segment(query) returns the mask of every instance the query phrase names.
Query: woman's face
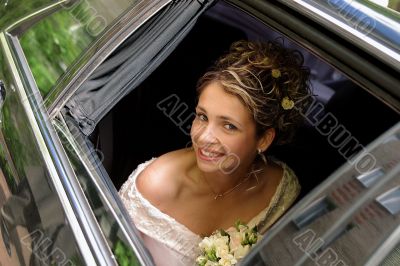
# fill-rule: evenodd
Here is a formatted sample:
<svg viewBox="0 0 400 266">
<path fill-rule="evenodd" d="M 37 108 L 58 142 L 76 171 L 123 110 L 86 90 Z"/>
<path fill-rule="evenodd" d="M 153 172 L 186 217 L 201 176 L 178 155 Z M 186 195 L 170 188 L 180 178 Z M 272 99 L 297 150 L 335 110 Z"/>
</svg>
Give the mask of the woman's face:
<svg viewBox="0 0 400 266">
<path fill-rule="evenodd" d="M 221 171 L 226 174 L 231 173 L 240 167 L 248 167 L 253 161 L 256 155 L 258 142 L 256 136 L 256 126 L 253 118 L 248 110 L 236 95 L 228 94 L 218 82 L 212 82 L 203 89 L 200 95 L 196 111 L 196 116 L 193 122 L 191 132 L 191 136 L 197 160 L 198 167 L 205 172 L 210 172 Z"/>
</svg>

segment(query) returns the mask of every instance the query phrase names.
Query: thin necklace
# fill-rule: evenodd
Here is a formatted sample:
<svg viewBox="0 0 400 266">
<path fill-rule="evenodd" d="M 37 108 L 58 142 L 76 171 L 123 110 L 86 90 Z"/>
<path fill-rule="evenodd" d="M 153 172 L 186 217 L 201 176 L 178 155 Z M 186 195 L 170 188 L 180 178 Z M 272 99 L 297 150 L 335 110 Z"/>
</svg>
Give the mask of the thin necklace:
<svg viewBox="0 0 400 266">
<path fill-rule="evenodd" d="M 249 173 L 246 178 L 244 178 L 237 184 L 232 188 L 222 193 L 215 193 L 205 177 L 203 177 L 205 180 L 210 189 L 215 196 L 214 195 L 214 200 L 216 200 L 219 198 L 223 197 L 228 194 L 235 190 L 237 188 L 242 184 L 246 182 L 251 176 L 252 178 L 252 173 L 256 177 L 257 183 L 256 185 L 248 189 L 249 190 L 255 188 L 258 184 L 259 183 L 257 173 L 263 170 L 261 169 L 257 169 L 259 170 L 254 170 Z"/>
</svg>

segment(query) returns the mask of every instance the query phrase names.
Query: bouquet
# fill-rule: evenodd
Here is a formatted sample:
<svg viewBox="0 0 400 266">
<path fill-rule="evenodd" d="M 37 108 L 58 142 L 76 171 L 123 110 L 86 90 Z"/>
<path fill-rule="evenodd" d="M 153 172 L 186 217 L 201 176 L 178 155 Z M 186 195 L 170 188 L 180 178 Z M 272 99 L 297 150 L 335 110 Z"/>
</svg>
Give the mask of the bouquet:
<svg viewBox="0 0 400 266">
<path fill-rule="evenodd" d="M 237 221 L 234 227 L 232 227 L 227 230 L 218 230 L 208 237 L 205 237 L 199 244 L 202 254 L 196 259 L 197 265 L 202 266 L 220 266 L 218 265 L 229 266 L 234 265 L 250 251 L 251 247 L 261 240 L 262 236 L 257 231 L 257 227 L 250 228 L 240 221 Z"/>
</svg>

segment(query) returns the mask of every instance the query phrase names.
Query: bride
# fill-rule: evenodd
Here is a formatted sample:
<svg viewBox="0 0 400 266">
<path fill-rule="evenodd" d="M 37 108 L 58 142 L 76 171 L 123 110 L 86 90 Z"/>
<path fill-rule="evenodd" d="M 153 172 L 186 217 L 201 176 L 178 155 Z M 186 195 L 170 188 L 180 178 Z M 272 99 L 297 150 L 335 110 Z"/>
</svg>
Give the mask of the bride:
<svg viewBox="0 0 400 266">
<path fill-rule="evenodd" d="M 302 66 L 303 58 L 298 52 L 285 49 L 277 42 L 260 43 L 245 41 L 240 41 L 233 44 L 229 52 L 218 60 L 215 65 L 198 82 L 198 102 L 195 110 L 196 114 L 191 130 L 192 147 L 173 151 L 139 165 L 124 184 L 119 193 L 123 202 L 157 265 L 194 265 L 199 252 L 198 244 L 204 236 L 208 236 L 218 229 L 226 229 L 232 227 L 236 220 L 241 220 L 251 227 L 257 225 L 259 232 L 264 233 L 290 206 L 298 195 L 300 188 L 295 174 L 285 163 L 269 158 L 264 155 L 271 145 L 286 143 L 293 137 L 295 128 L 302 123 L 302 117 L 298 105 L 304 107 L 310 96 L 308 81 L 308 71 Z"/>
</svg>

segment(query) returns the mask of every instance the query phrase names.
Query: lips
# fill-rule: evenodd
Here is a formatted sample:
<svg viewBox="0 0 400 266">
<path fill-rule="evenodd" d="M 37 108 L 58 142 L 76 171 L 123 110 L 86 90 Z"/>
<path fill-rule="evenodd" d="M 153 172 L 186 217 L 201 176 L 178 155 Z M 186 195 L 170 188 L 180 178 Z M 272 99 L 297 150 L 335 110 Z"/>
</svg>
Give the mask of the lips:
<svg viewBox="0 0 400 266">
<path fill-rule="evenodd" d="M 202 159 L 208 161 L 213 161 L 218 160 L 225 155 L 223 154 L 225 153 L 217 152 L 219 151 L 208 150 L 200 148 L 198 150 L 198 156 Z"/>
</svg>

